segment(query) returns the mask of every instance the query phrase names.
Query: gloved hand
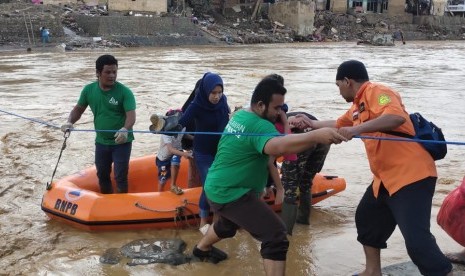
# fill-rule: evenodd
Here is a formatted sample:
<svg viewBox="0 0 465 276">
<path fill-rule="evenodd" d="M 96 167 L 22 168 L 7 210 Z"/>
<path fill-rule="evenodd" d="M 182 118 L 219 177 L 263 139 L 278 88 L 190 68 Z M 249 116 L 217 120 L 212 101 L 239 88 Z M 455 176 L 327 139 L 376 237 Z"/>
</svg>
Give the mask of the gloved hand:
<svg viewBox="0 0 465 276">
<path fill-rule="evenodd" d="M 128 137 L 128 133 L 126 128 L 122 127 L 119 131 L 116 132 L 114 136 L 115 138 L 115 142 L 118 144 L 122 144 L 126 142 L 127 142 Z"/>
<path fill-rule="evenodd" d="M 74 128 L 72 123 L 66 122 L 68 123 L 63 124 L 61 127 L 61 131 L 64 132 L 70 131 Z"/>
</svg>

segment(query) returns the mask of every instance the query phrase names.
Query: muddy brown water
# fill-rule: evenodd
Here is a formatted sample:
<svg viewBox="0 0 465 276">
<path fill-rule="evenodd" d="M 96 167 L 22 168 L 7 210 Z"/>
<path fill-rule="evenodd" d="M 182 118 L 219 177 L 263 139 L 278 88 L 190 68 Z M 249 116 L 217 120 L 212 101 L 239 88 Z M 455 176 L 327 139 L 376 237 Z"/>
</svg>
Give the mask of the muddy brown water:
<svg viewBox="0 0 465 276">
<path fill-rule="evenodd" d="M 95 79 L 94 61 L 100 54 L 113 53 L 120 61 L 118 80 L 132 88 L 138 104 L 136 130 L 147 130 L 150 114 L 181 106 L 187 98 L 197 79 L 210 70 L 221 74 L 225 83 L 225 92 L 231 107 L 247 103 L 255 85 L 265 74 L 278 73 L 284 76 L 288 92 L 286 99 L 292 111 L 304 110 L 322 119 L 334 119 L 350 106 L 340 96 L 334 81 L 336 68 L 343 60 L 356 58 L 365 61 L 372 80 L 384 82 L 400 91 L 409 112 L 419 111 L 443 128 L 447 140 L 465 142 L 463 103 L 465 99 L 465 44 L 461 42 L 409 42 L 393 47 L 358 46 L 353 43 L 295 44 L 213 47 L 191 47 L 114 49 L 65 52 L 59 50 L 27 52 L 23 50 L 0 52 L 0 109 L 14 114 L 0 113 L 1 156 L 0 161 L 0 274 L 11 275 L 263 275 L 258 243 L 246 233 L 241 232 L 233 238 L 221 242 L 217 245 L 229 253 L 230 259 L 219 264 L 195 263 L 178 266 L 159 264 L 136 266 L 99 264 L 99 257 L 107 248 L 120 247 L 133 240 L 178 237 L 187 242 L 189 253 L 202 234 L 196 229 L 151 230 L 95 233 L 85 232 L 48 219 L 40 208 L 42 195 L 54 169 L 63 140 L 62 133 L 58 129 L 39 123 L 44 121 L 57 127 L 64 122 L 75 103 L 83 86 Z M 344 176 L 348 185 L 345 191 L 312 207 L 311 226 L 296 225 L 288 254 L 287 275 L 349 275 L 362 269 L 364 264 L 362 248 L 356 240 L 354 217 L 355 208 L 371 177 L 362 142 L 356 138 L 350 142 L 332 147 L 323 170 L 325 174 Z M 432 229 L 440 247 L 446 252 L 461 249 L 435 222 L 439 207 L 447 193 L 457 186 L 465 174 L 465 147 L 451 144 L 447 158 L 437 162 L 439 175 L 431 221 Z M 72 132 L 56 173 L 57 179 L 93 164 L 94 133 L 90 131 Z M 409 261 L 400 232 L 396 230 L 388 244 L 388 249 L 382 251 L 383 266 Z M 133 147 L 133 158 L 154 153 L 158 146 L 159 136 L 138 132 Z M 91 112 L 87 110 L 76 127 L 84 130 L 93 128 Z"/>
</svg>

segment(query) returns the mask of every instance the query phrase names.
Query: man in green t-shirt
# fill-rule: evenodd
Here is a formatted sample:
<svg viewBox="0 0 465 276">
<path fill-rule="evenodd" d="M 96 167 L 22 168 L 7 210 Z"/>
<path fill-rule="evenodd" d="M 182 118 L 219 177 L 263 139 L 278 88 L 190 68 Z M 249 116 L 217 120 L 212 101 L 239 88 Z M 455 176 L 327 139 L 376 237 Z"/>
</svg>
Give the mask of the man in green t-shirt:
<svg viewBox="0 0 465 276">
<path fill-rule="evenodd" d="M 132 129 L 136 119 L 136 104 L 134 96 L 131 90 L 122 84 L 116 81 L 118 66 L 118 61 L 111 55 L 102 55 L 96 61 L 96 72 L 98 80 L 87 85 L 83 89 L 77 103 L 69 115 L 67 123 L 61 126 L 61 130 L 65 132 L 73 129 L 73 124 L 78 121 L 85 110 L 89 105 L 94 116 L 94 127 L 97 131 L 95 143 L 95 163 L 99 180 L 100 192 L 104 194 L 113 193 L 113 189 L 110 176 L 112 163 L 114 163 L 114 172 L 116 183 L 118 193 L 128 193 L 128 177 L 129 161 L 134 138 L 133 133 L 127 131 Z"/>
<path fill-rule="evenodd" d="M 193 255 L 202 260 L 206 260 L 216 263 L 227 258 L 227 254 L 212 245 L 222 239 L 233 237 L 238 229 L 242 228 L 262 243 L 260 252 L 264 260 L 264 267 L 266 275 L 284 275 L 286 256 L 288 248 L 287 229 L 282 221 L 265 202 L 259 198 L 259 193 L 265 188 L 268 175 L 268 157 L 301 152 L 319 143 L 328 144 L 346 141 L 344 137 L 338 134 L 336 129 L 327 128 L 305 133 L 280 136 L 273 124 L 282 111 L 286 90 L 278 80 L 270 78 L 265 78 L 257 84 L 252 96 L 250 108 L 237 111 L 229 122 L 225 129 L 226 134 L 221 137 L 215 159 L 209 170 L 204 187 L 207 197 L 212 208 L 218 215 L 218 220 L 210 226 L 206 234 L 194 248 Z"/>
</svg>

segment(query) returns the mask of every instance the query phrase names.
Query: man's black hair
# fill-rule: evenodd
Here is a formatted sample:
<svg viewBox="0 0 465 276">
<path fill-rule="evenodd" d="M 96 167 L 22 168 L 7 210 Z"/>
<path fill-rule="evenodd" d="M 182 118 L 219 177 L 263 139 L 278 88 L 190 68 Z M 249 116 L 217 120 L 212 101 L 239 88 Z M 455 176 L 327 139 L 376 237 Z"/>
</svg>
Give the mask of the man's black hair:
<svg viewBox="0 0 465 276">
<path fill-rule="evenodd" d="M 256 104 L 261 101 L 268 107 L 271 100 L 273 94 L 285 95 L 287 91 L 286 88 L 282 85 L 282 81 L 278 79 L 274 78 L 268 78 L 266 77 L 260 81 L 257 85 L 253 93 L 251 100 L 251 105 Z"/>
<path fill-rule="evenodd" d="M 268 79 L 266 78 L 278 80 L 283 87 L 284 85 L 284 79 L 281 75 L 277 74 L 272 74 L 265 76 L 264 79 Z"/>
<path fill-rule="evenodd" d="M 116 58 L 114 56 L 110 55 L 101 55 L 96 61 L 96 71 L 99 73 L 101 73 L 105 65 L 114 65 L 118 66 L 118 62 Z"/>
</svg>

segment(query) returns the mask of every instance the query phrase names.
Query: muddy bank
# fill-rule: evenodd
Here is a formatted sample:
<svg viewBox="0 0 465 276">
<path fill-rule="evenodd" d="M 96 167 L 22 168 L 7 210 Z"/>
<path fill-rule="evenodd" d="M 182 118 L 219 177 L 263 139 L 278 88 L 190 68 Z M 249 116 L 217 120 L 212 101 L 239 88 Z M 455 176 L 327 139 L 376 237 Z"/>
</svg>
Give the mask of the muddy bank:
<svg viewBox="0 0 465 276">
<path fill-rule="evenodd" d="M 408 14 L 390 17 L 380 14 L 337 14 L 327 11 L 316 13 L 313 34 L 305 37 L 296 35 L 295 31 L 278 22 L 271 22 L 264 11 L 255 21 L 244 13 L 234 13 L 223 16 L 217 13 L 205 14 L 199 17 L 183 17 L 176 14 L 158 14 L 109 11 L 101 8 L 75 4 L 62 6 L 54 5 L 36 5 L 19 1 L 0 5 L 0 47 L 4 49 L 38 47 L 51 50 L 58 45 L 58 49 L 71 50 L 81 48 L 98 48 L 156 46 L 213 45 L 302 42 L 349 41 L 368 40 L 376 34 L 390 34 L 397 37 L 398 30 L 402 30 L 405 40 L 459 40 L 464 38 L 462 25 L 458 22 L 441 22 L 433 24 L 431 20 L 416 20 L 421 24 L 413 24 L 414 20 L 413 16 Z M 50 43 L 42 43 L 39 28 L 45 26 L 51 31 Z"/>
</svg>

